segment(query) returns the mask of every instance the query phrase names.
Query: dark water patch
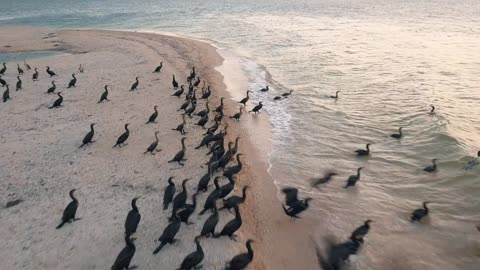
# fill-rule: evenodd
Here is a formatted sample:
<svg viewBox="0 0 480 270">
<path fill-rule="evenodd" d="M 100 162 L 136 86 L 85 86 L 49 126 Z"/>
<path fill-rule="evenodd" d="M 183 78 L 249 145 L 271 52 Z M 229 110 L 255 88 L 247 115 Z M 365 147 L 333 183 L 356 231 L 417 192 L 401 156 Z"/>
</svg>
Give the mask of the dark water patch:
<svg viewBox="0 0 480 270">
<path fill-rule="evenodd" d="M 0 61 L 1 63 L 6 62 L 4 63 L 13 62 L 20 62 L 27 59 L 31 59 L 47 57 L 63 54 L 65 53 L 58 51 L 34 51 L 32 52 L 26 52 L 4 53 L 0 53 Z"/>
</svg>

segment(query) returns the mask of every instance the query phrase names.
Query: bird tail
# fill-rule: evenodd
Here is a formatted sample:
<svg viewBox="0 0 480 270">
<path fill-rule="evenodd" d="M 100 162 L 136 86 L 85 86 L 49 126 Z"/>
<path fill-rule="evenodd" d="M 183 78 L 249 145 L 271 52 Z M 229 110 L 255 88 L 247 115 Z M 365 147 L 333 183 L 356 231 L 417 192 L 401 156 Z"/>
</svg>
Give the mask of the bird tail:
<svg viewBox="0 0 480 270">
<path fill-rule="evenodd" d="M 118 144 L 115 144 L 112 148 L 116 147 Z"/>
<path fill-rule="evenodd" d="M 161 242 L 161 243 L 153 252 L 153 254 L 157 254 L 166 244 L 166 242 Z"/>
<path fill-rule="evenodd" d="M 78 147 L 81 148 L 86 144 L 82 143 L 83 144 Z"/>
<path fill-rule="evenodd" d="M 59 228 L 63 227 L 63 225 L 67 222 L 63 221 L 55 228 L 57 229 L 61 229 Z"/>
</svg>

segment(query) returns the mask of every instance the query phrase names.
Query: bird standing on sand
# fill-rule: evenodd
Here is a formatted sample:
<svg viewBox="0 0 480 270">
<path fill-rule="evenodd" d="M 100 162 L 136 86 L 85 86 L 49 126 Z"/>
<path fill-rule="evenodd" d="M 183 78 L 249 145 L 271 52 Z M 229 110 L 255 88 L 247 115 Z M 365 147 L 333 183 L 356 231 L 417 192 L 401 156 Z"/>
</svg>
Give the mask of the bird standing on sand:
<svg viewBox="0 0 480 270">
<path fill-rule="evenodd" d="M 6 63 L 1 64 L 4 66 L 2 67 L 4 68 L 0 69 L 0 75 L 2 75 L 6 72 L 7 68 Z"/>
<path fill-rule="evenodd" d="M 172 220 L 163 231 L 161 235 L 158 239 L 160 243 L 158 247 L 153 251 L 153 254 L 158 254 L 164 246 L 168 243 L 168 244 L 172 244 L 176 242 L 175 236 L 176 236 L 181 226 L 181 222 L 177 215 L 175 214 L 174 213 Z"/>
<path fill-rule="evenodd" d="M 90 130 L 85 136 L 82 142 L 82 145 L 78 148 L 82 148 L 85 145 L 95 142 L 92 140 L 94 135 L 94 127 L 95 123 L 92 123 L 90 126 Z"/>
<path fill-rule="evenodd" d="M 345 190 L 346 188 L 355 186 L 357 181 L 360 180 L 361 173 L 360 173 L 363 168 L 361 167 L 360 166 L 357 170 L 357 174 L 356 175 L 352 175 L 348 177 L 345 187 L 344 185 Z"/>
<path fill-rule="evenodd" d="M 254 241 L 250 239 L 246 242 L 247 253 L 243 253 L 236 256 L 232 258 L 230 262 L 226 264 L 226 270 L 239 270 L 246 269 L 246 268 L 250 263 L 253 259 L 254 255 L 254 253 L 253 249 L 251 245 Z"/>
<path fill-rule="evenodd" d="M 169 177 L 168 181 L 168 185 L 165 190 L 164 195 L 163 204 L 163 208 L 164 210 L 168 209 L 169 204 L 171 203 L 174 197 L 176 191 L 176 187 L 173 181 L 173 177 Z"/>
<path fill-rule="evenodd" d="M 51 77 L 56 76 L 56 73 L 55 72 L 51 70 L 49 66 L 47 66 L 46 69 L 47 74 Z"/>
<path fill-rule="evenodd" d="M 37 81 L 38 80 L 38 76 L 39 74 L 37 68 L 34 69 L 35 71 L 32 76 L 32 79 L 33 81 Z"/>
<path fill-rule="evenodd" d="M 175 75 L 172 75 L 173 79 L 172 77 L 172 85 L 174 89 L 177 89 L 178 87 L 178 83 L 175 78 Z"/>
<path fill-rule="evenodd" d="M 429 208 L 426 206 L 431 202 L 423 202 L 423 208 L 420 208 L 413 211 L 410 218 L 412 222 L 420 221 L 429 214 Z"/>
<path fill-rule="evenodd" d="M 7 84 L 5 80 L 3 79 L 2 78 L 0 74 L 0 83 L 2 86 L 3 87 Z"/>
<path fill-rule="evenodd" d="M 177 211 L 176 213 L 181 222 L 183 222 L 189 225 L 193 224 L 194 223 L 190 223 L 188 219 L 195 211 L 196 210 L 197 202 L 196 198 L 198 194 L 196 193 L 195 192 L 192 196 L 192 204 L 187 204 L 186 202 L 182 209 Z"/>
<path fill-rule="evenodd" d="M 57 93 L 58 97 L 57 100 L 54 101 L 53 105 L 48 108 L 50 109 L 60 107 L 63 101 L 63 96 L 61 96 L 61 92 L 59 92 Z"/>
<path fill-rule="evenodd" d="M 240 107 L 240 109 L 238 113 L 236 113 L 232 116 L 230 116 L 231 119 L 235 119 L 235 120 L 239 121 L 241 116 L 242 116 L 243 107 Z"/>
<path fill-rule="evenodd" d="M 72 78 L 70 82 L 69 83 L 67 88 L 76 87 L 77 77 L 76 79 L 75 74 L 72 74 Z"/>
<path fill-rule="evenodd" d="M 180 98 L 181 96 L 184 92 L 184 85 L 181 85 L 180 90 L 178 90 L 171 95 L 171 96 L 175 96 Z"/>
<path fill-rule="evenodd" d="M 61 223 L 56 227 L 56 229 L 60 229 L 65 224 L 68 222 L 70 223 L 77 220 L 80 220 L 80 218 L 75 218 L 76 212 L 78 208 L 79 204 L 77 199 L 74 195 L 75 190 L 77 189 L 74 189 L 70 190 L 69 195 L 72 200 L 67 206 L 64 210 Z"/>
<path fill-rule="evenodd" d="M 179 131 L 181 135 L 185 135 L 186 133 L 185 128 L 186 122 L 185 118 L 185 114 L 183 114 L 182 117 L 182 123 L 178 125 L 175 129 L 173 129 L 171 130 Z"/>
<path fill-rule="evenodd" d="M 437 159 L 432 159 L 432 165 L 426 166 L 423 170 L 423 171 L 431 173 L 436 171 L 437 169 L 437 165 L 436 163 Z"/>
<path fill-rule="evenodd" d="M 108 91 L 108 85 L 105 85 L 104 87 L 105 91 L 103 92 L 99 101 L 97 102 L 100 103 L 101 103 L 106 100 L 107 101 L 109 101 L 108 96 L 109 92 Z"/>
<path fill-rule="evenodd" d="M 160 65 L 155 68 L 153 72 L 154 73 L 159 73 L 161 70 L 163 66 L 163 62 L 160 62 Z"/>
<path fill-rule="evenodd" d="M 151 115 L 146 123 L 147 124 L 151 123 L 155 123 L 155 121 L 158 116 L 158 112 L 157 107 L 159 107 L 155 105 L 154 108 L 154 113 Z"/>
<path fill-rule="evenodd" d="M 172 204 L 173 204 L 172 217 L 176 214 L 177 210 L 185 206 L 188 195 L 187 190 L 186 183 L 191 179 L 184 179 L 182 182 L 182 191 L 177 194 L 173 199 Z"/>
<path fill-rule="evenodd" d="M 217 207 L 215 202 L 213 205 L 213 214 L 210 215 L 205 221 L 201 231 L 200 236 L 211 237 L 209 236 L 214 236 L 215 232 L 215 229 L 219 221 L 219 215 Z"/>
<path fill-rule="evenodd" d="M 123 145 L 128 138 L 129 136 L 129 132 L 130 132 L 128 128 L 129 124 L 128 123 L 124 125 L 125 132 L 121 135 L 119 136 L 116 143 L 113 147 L 119 146 L 120 147 Z"/>
<path fill-rule="evenodd" d="M 56 88 L 55 81 L 53 81 L 51 82 L 52 86 L 49 88 L 48 89 L 46 93 L 48 94 L 55 93 Z"/>
<path fill-rule="evenodd" d="M 131 237 L 125 234 L 125 239 L 126 245 L 119 254 L 116 259 L 112 267 L 111 266 L 111 270 L 117 270 L 134 269 L 137 267 L 135 266 L 130 266 L 131 261 L 135 253 L 136 249 L 135 245 L 134 245 L 133 241 L 137 239 L 133 238 L 129 238 Z"/>
<path fill-rule="evenodd" d="M 211 93 L 210 87 L 209 85 L 205 91 L 202 90 L 202 94 L 201 99 L 208 99 L 210 97 Z"/>
<path fill-rule="evenodd" d="M 126 236 L 130 236 L 136 232 L 139 223 L 141 219 L 141 216 L 137 207 L 136 202 L 139 198 L 140 197 L 135 197 L 137 198 L 132 199 L 131 204 L 132 209 L 129 212 L 126 219 L 124 227 L 125 227 L 125 234 Z"/>
<path fill-rule="evenodd" d="M 158 152 L 162 150 L 156 150 L 157 147 L 159 142 L 158 135 L 158 133 L 160 132 L 156 131 L 154 137 L 155 135 L 155 141 L 152 143 L 150 145 L 144 153 L 145 155 L 148 151 L 149 152 L 153 155 L 155 155 L 155 152 L 153 151 L 157 151 Z"/>
<path fill-rule="evenodd" d="M 10 98 L 9 86 L 10 85 L 6 84 L 6 89 L 3 94 L 3 101 L 4 103 L 8 100 L 12 98 Z"/>
<path fill-rule="evenodd" d="M 253 108 L 250 112 L 254 112 L 255 114 L 260 113 L 258 112 L 262 109 L 263 105 L 262 102 L 259 102 L 259 104 Z"/>
<path fill-rule="evenodd" d="M 196 244 L 196 251 L 191 253 L 185 258 L 181 264 L 180 268 L 176 269 L 179 270 L 184 270 L 199 269 L 202 267 L 198 265 L 203 261 L 204 257 L 204 253 L 199 241 L 200 237 L 201 236 L 197 236 L 194 240 Z"/>
<path fill-rule="evenodd" d="M 23 69 L 20 68 L 19 64 L 17 64 L 17 71 L 19 75 L 23 75 L 24 72 Z"/>
<path fill-rule="evenodd" d="M 168 163 L 177 162 L 179 165 L 184 166 L 184 163 L 183 165 L 182 161 L 186 161 L 186 159 L 184 159 L 186 151 L 185 142 L 186 138 L 185 137 L 181 139 L 181 141 L 182 149 L 176 154 L 172 160 L 168 161 Z"/>
<path fill-rule="evenodd" d="M 232 196 L 228 198 L 223 200 L 223 207 L 222 207 L 218 210 L 226 209 L 230 211 L 230 209 L 236 206 L 245 202 L 246 198 L 246 192 L 249 187 L 250 186 L 244 186 L 242 190 L 242 196 Z"/>
<path fill-rule="evenodd" d="M 135 81 L 132 85 L 130 91 L 132 91 L 136 90 L 139 84 L 139 77 L 137 77 L 136 76 Z"/>
<path fill-rule="evenodd" d="M 227 223 L 224 227 L 219 234 L 215 235 L 215 239 L 221 236 L 228 236 L 231 240 L 235 240 L 236 242 L 236 237 L 235 233 L 241 226 L 243 222 L 241 216 L 240 211 L 238 206 L 234 206 L 235 214 L 235 218 Z"/>
<path fill-rule="evenodd" d="M 84 72 L 84 68 L 83 68 L 82 64 L 80 64 L 78 69 L 80 73 L 83 73 Z"/>
<path fill-rule="evenodd" d="M 249 93 L 252 91 L 248 90 L 246 92 L 246 97 L 242 99 L 239 103 L 244 104 L 242 105 L 246 106 L 246 104 L 248 101 L 250 97 L 249 98 Z"/>
<path fill-rule="evenodd" d="M 19 76 L 17 76 L 16 91 L 21 90 L 22 88 L 22 81 Z"/>
</svg>

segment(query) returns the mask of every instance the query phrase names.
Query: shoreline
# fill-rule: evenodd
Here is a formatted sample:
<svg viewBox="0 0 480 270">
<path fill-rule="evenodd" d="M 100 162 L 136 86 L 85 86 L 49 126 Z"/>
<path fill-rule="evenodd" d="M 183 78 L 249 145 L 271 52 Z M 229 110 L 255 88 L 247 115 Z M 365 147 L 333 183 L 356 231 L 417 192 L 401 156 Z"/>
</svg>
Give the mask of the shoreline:
<svg viewBox="0 0 480 270">
<path fill-rule="evenodd" d="M 250 115 L 244 114 L 240 123 L 227 120 L 231 131 L 228 136 L 228 140 L 233 140 L 238 135 L 242 137 L 240 141 L 240 151 L 248 155 L 245 168 L 239 176 L 240 182 L 233 191 L 238 194 L 244 184 L 248 184 L 252 187 L 247 195 L 247 201 L 241 210 L 245 225 L 240 229 L 239 243 L 222 242 L 230 255 L 215 255 L 216 259 L 226 261 L 233 255 L 244 251 L 244 242 L 253 235 L 254 243 L 255 257 L 249 269 L 291 269 L 296 266 L 305 269 L 315 269 L 313 247 L 308 240 L 308 233 L 303 237 L 288 234 L 298 229 L 301 224 L 294 223 L 284 216 L 277 197 L 277 190 L 272 178 L 268 173 L 268 158 L 265 154 L 265 148 L 261 148 L 271 138 L 267 114 L 261 114 L 257 117 L 245 117 Z M 134 64 L 155 66 L 156 61 L 150 62 L 152 57 L 165 59 L 166 63 L 174 65 L 176 71 L 186 70 L 191 61 L 201 72 L 201 76 L 208 78 L 208 85 L 212 85 L 214 98 L 212 104 L 217 104 L 220 96 L 226 96 L 226 116 L 231 115 L 237 111 L 238 105 L 235 101 L 231 99 L 233 93 L 228 91 L 224 76 L 218 69 L 225 61 L 218 52 L 218 48 L 202 40 L 190 39 L 186 37 L 162 35 L 157 33 L 152 33 L 100 30 L 71 30 L 23 27 L 2 27 L 0 31 L 10 33 L 10 37 L 15 37 L 14 41 L 18 44 L 16 51 L 35 51 L 47 49 L 71 53 L 73 55 L 59 56 L 54 56 L 28 61 L 34 63 L 48 60 L 72 57 L 87 57 L 91 54 L 103 54 L 112 50 L 105 45 L 111 45 L 120 40 L 126 44 L 119 45 L 124 54 L 133 55 L 139 53 L 135 50 L 142 50 L 142 56 L 145 60 Z M 21 189 L 13 188 L 6 188 L 7 192 L 17 194 L 14 196 L 26 200 L 22 204 L 6 210 L 2 210 L 4 217 L 13 216 L 10 212 L 30 203 L 26 196 L 37 192 L 30 189 L 37 190 L 37 185 L 24 181 L 23 188 L 29 187 L 30 192 L 25 192 Z M 63 206 L 65 192 L 62 188 L 62 192 L 54 195 L 50 204 L 54 203 L 55 213 L 51 219 L 58 220 L 59 211 Z M 115 240 L 116 246 L 107 254 L 101 254 L 107 258 L 99 265 L 108 265 L 114 258 L 118 249 L 123 245 L 117 234 Z M 192 189 L 196 184 L 196 180 L 204 174 L 203 169 L 194 171 L 190 170 L 185 176 L 193 179 L 189 185 Z M 166 182 L 156 183 L 149 181 L 140 181 L 147 191 L 160 189 Z M 16 52 L 13 48 L 5 48 L 6 43 L 12 43 L 8 36 L 0 42 L 0 52 Z M 176 53 L 173 57 L 157 49 L 153 44 L 168 46 Z M 267 130 L 259 141 L 253 137 L 253 130 L 259 127 L 263 130 Z M 165 226 L 156 224 L 154 229 L 148 229 L 149 233 L 155 233 L 155 237 L 146 237 L 154 239 Z M 124 208 L 119 217 L 115 216 L 113 220 L 123 222 L 123 214 L 127 209 L 124 201 L 121 205 L 116 205 L 117 208 Z M 13 243 L 15 239 L 15 234 L 10 237 L 6 247 L 10 246 L 9 250 L 19 250 Z M 199 142 L 200 134 L 195 134 L 195 139 L 189 141 L 187 148 L 191 148 Z M 190 237 L 188 241 L 182 241 L 183 249 L 193 249 Z M 9 254 L 2 254 L 9 257 L 12 264 L 9 269 L 14 269 L 18 261 Z M 15 218 L 11 224 L 6 220 L 2 227 L 16 227 Z M 101 69 L 100 80 L 106 80 L 108 71 Z M 176 149 L 179 138 L 176 133 L 171 148 Z M 94 181 L 89 181 L 88 187 L 92 190 L 98 191 Z M 217 230 L 221 229 L 225 221 L 232 217 L 222 217 Z M 154 89 L 159 79 L 154 80 L 147 84 Z M 288 259 L 292 252 L 302 254 L 294 259 Z M 116 178 L 130 178 L 124 171 L 123 175 L 114 174 Z M 46 180 L 45 181 L 50 189 L 56 189 L 55 185 Z M 102 39 L 91 44 L 88 37 Z M 151 260 L 149 252 L 142 250 L 147 260 Z M 53 269 L 57 267 L 54 262 L 45 265 Z M 119 132 L 119 123 L 115 123 L 115 134 Z M 141 264 L 144 256 L 133 260 Z M 170 81 L 167 75 L 162 75 L 162 78 L 166 78 L 166 86 Z M 51 38 L 43 39 L 50 33 L 56 33 Z M 115 91 L 125 91 L 118 86 L 114 86 Z M 172 174 L 167 165 L 166 170 L 163 174 Z M 53 260 L 49 256 L 36 260 Z M 212 266 L 219 267 L 219 262 L 212 262 Z M 80 31 L 86 37 L 76 37 Z M 159 91 L 170 93 L 170 88 Z M 123 189 L 133 184 L 126 182 Z M 151 134 L 143 136 L 150 141 Z M 75 102 L 79 102 L 83 99 L 80 95 Z M 155 258 L 155 261 L 164 263 L 162 259 Z M 145 245 L 145 241 L 139 241 L 139 245 Z M 48 148 L 43 148 L 40 153 L 44 151 L 48 152 Z M 7 162 L 3 161 L 1 165 L 8 166 Z M 2 175 L 4 179 L 9 179 L 8 175 Z M 165 180 L 167 175 L 163 175 L 160 179 Z M 146 108 L 146 115 L 152 108 Z M 172 155 L 173 150 L 164 155 Z M 189 233 L 199 229 L 189 229 Z M 164 214 L 151 214 L 157 217 Z M 165 126 L 170 127 L 174 123 L 170 123 Z M 189 129 L 194 129 L 193 125 L 189 125 Z M 84 160 L 76 160 L 75 162 L 84 162 Z M 203 195 L 199 205 L 203 203 Z M 181 175 L 175 180 L 180 181 Z M 6 159 L 4 154 L 0 159 Z M 37 200 L 43 200 L 37 195 Z M 40 244 L 42 239 L 36 239 Z M 144 247 L 141 249 L 148 249 L 152 247 Z M 8 197 L 6 193 L 1 197 Z M 200 160 L 194 163 L 201 164 Z M 143 148 L 145 143 L 139 145 Z M 115 228 L 119 231 L 118 224 Z M 137 48 L 143 45 L 143 49 Z M 95 88 L 101 88 L 98 84 Z M 176 103 L 173 107 L 179 107 Z M 127 196 L 133 197 L 133 193 Z M 8 253 L 5 249 L 2 253 Z M 86 65 L 87 70 L 91 67 Z M 82 132 L 86 128 L 82 127 Z M 135 174 L 139 174 L 135 169 Z M 30 259 L 35 262 L 35 258 Z M 174 122 L 178 122 L 177 118 Z"/>
</svg>

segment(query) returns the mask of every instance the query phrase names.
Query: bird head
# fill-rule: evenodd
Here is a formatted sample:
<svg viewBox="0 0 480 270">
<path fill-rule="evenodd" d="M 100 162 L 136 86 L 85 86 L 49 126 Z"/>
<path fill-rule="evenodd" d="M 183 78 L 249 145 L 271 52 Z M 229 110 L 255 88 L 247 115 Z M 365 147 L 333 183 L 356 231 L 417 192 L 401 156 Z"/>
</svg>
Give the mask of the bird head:
<svg viewBox="0 0 480 270">
<path fill-rule="evenodd" d="M 369 219 L 364 222 L 366 224 L 364 225 L 369 225 L 371 223 L 375 221 Z"/>
</svg>

